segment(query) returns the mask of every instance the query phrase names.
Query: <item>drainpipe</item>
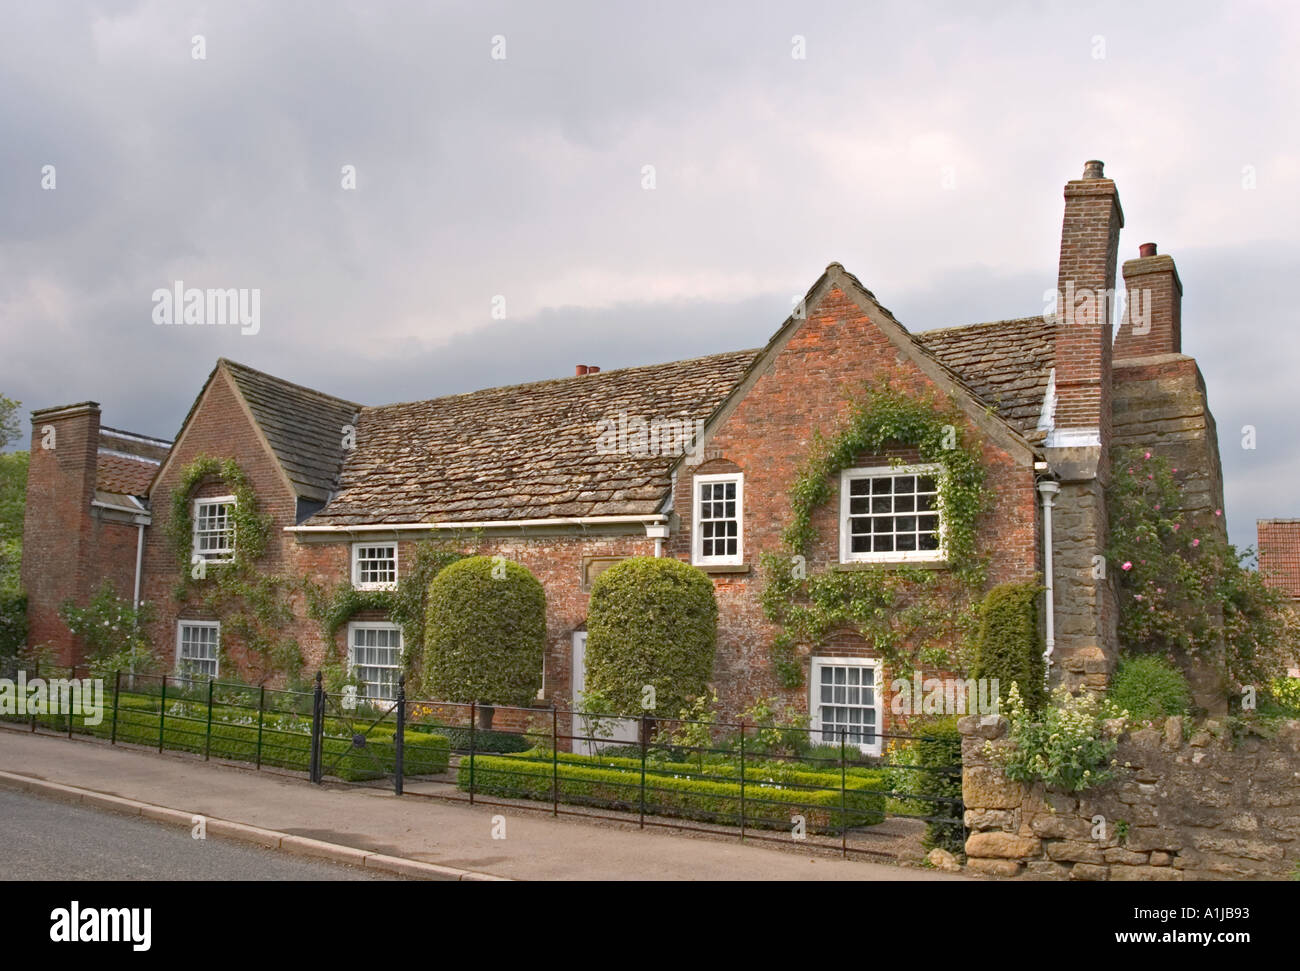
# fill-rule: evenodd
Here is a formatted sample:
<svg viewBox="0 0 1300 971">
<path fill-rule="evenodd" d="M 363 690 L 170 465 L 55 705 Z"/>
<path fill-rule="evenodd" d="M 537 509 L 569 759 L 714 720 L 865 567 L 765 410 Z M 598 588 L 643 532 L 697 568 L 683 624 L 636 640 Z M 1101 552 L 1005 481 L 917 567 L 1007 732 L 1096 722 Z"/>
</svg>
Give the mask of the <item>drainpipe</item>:
<svg viewBox="0 0 1300 971">
<path fill-rule="evenodd" d="M 135 567 L 134 584 L 133 605 L 135 610 L 139 611 L 141 596 L 142 570 L 142 556 L 145 526 L 143 522 L 137 522 L 137 546 Z"/>
<path fill-rule="evenodd" d="M 654 556 L 658 558 L 662 557 L 663 543 L 669 534 L 669 526 L 665 523 L 657 524 L 646 524 L 646 536 L 655 540 L 655 551 Z"/>
<path fill-rule="evenodd" d="M 1059 485 L 1056 481 L 1044 479 L 1038 482 L 1038 489 L 1042 498 L 1045 589 L 1045 675 L 1050 677 L 1055 642 L 1054 633 L 1053 539 L 1052 514 L 1054 497 L 1059 493 Z"/>
</svg>

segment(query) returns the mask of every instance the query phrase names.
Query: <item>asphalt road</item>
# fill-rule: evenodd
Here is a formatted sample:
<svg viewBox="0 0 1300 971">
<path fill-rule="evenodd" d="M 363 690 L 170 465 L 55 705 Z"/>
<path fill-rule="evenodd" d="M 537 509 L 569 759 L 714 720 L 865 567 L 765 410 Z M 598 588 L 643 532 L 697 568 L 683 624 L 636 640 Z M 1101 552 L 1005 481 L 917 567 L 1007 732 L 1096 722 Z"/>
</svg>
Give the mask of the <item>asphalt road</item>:
<svg viewBox="0 0 1300 971">
<path fill-rule="evenodd" d="M 264 848 L 217 838 L 196 841 L 187 830 L 87 807 L 71 805 L 12 790 L 0 789 L 0 847 L 4 848 L 5 863 L 0 879 L 42 880 L 297 880 L 318 881 L 395 879 L 390 876 L 332 863 L 305 860 Z"/>
</svg>

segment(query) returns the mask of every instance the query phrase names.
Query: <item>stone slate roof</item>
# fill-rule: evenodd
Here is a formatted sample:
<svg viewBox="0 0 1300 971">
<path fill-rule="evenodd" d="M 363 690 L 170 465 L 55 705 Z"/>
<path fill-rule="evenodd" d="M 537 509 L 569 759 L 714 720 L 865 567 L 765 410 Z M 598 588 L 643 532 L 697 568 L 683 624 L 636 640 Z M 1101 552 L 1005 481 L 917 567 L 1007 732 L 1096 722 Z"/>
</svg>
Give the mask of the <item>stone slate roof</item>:
<svg viewBox="0 0 1300 971">
<path fill-rule="evenodd" d="M 1000 417 L 1023 435 L 1028 436 L 1034 432 L 1039 419 L 1050 370 L 1054 365 L 1055 321 L 1037 316 L 920 332 L 912 336 L 957 375 L 986 403 L 993 406 Z"/>
<path fill-rule="evenodd" d="M 299 497 L 324 502 L 337 486 L 339 470 L 343 460 L 343 425 L 355 424 L 361 405 L 298 385 L 224 358 L 220 360 L 235 383 Z"/>
<path fill-rule="evenodd" d="M 99 438 L 96 471 L 96 490 L 114 495 L 143 497 L 147 496 L 150 484 L 170 448 L 169 442 L 101 425 Z"/>
<path fill-rule="evenodd" d="M 1300 599 L 1300 520 L 1292 519 L 1257 520 L 1258 566 L 1262 577 L 1268 585 L 1279 589 L 1292 598 Z"/>
<path fill-rule="evenodd" d="M 669 469 L 676 455 L 643 457 L 598 452 L 602 420 L 632 417 L 705 420 L 740 379 L 759 352 L 747 350 L 658 365 L 604 371 L 589 375 L 493 389 L 431 400 L 363 409 L 358 426 L 357 447 L 344 461 L 338 495 L 306 525 L 513 520 L 655 514 L 669 487 Z"/>
</svg>

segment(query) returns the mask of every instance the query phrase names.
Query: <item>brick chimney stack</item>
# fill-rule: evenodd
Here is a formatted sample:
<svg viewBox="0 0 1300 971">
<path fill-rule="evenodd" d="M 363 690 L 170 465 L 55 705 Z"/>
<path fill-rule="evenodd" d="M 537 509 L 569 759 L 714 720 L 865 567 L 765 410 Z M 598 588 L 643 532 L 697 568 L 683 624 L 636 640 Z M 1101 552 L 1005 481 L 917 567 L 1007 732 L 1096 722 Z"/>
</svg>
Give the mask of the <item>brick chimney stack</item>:
<svg viewBox="0 0 1300 971">
<path fill-rule="evenodd" d="M 1103 690 L 1118 658 L 1118 611 L 1113 582 L 1097 564 L 1103 563 L 1109 530 L 1104 487 L 1109 478 L 1112 393 L 1112 310 L 1122 212 L 1115 183 L 1104 175 L 1101 161 L 1089 161 L 1080 179 L 1067 182 L 1060 251 L 1055 336 L 1055 403 L 1044 448 L 1051 476 L 1059 483 L 1052 541 L 1052 576 L 1055 589 L 1069 589 L 1071 596 L 1055 601 L 1051 680 L 1075 689 Z"/>
<path fill-rule="evenodd" d="M 1115 360 L 1157 355 L 1181 353 L 1181 304 L 1183 289 L 1173 259 L 1167 255 L 1158 255 L 1154 242 L 1141 245 L 1139 258 L 1126 261 L 1122 268 L 1127 291 L 1124 316 L 1119 329 L 1113 351 Z"/>
<path fill-rule="evenodd" d="M 33 411 L 23 544 L 22 581 L 29 598 L 29 644 L 42 644 L 57 652 L 61 665 L 84 661 L 84 650 L 57 615 L 57 605 L 68 599 L 84 606 L 99 578 L 91 575 L 85 552 L 94 542 L 91 506 L 95 493 L 100 427 L 100 407 L 95 401 Z"/>
<path fill-rule="evenodd" d="M 1102 446 L 1103 456 L 1110 432 L 1111 322 L 1120 230 L 1124 221 L 1115 182 L 1104 176 L 1102 161 L 1087 161 L 1082 178 L 1068 182 L 1064 189 L 1065 203 L 1058 272 L 1055 382 L 1057 399 L 1054 431 L 1047 444 L 1063 446 Z"/>
</svg>

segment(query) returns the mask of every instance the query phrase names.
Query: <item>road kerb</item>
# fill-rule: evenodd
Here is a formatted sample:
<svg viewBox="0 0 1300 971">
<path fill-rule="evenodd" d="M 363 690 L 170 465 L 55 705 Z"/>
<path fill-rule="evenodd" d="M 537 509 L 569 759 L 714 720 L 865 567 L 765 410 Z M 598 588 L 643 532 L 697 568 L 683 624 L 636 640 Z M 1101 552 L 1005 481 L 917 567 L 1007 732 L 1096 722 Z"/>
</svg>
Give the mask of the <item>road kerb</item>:
<svg viewBox="0 0 1300 971">
<path fill-rule="evenodd" d="M 391 856 L 213 817 L 205 816 L 207 833 L 250 843 L 287 853 L 386 872 L 417 879 L 473 882 L 506 881 L 510 878 Z M 73 803 L 79 803 L 191 829 L 195 817 L 206 814 L 187 812 L 0 770 L 0 785 Z"/>
</svg>

